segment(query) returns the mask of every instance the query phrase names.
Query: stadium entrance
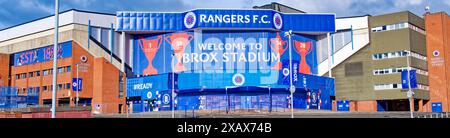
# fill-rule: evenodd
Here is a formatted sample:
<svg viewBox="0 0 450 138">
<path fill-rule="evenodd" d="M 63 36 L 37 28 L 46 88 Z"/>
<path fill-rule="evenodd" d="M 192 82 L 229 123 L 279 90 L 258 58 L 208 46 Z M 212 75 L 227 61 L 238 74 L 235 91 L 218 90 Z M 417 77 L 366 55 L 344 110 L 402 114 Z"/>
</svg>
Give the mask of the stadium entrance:
<svg viewBox="0 0 450 138">
<path fill-rule="evenodd" d="M 118 12 L 118 30 L 132 34 L 133 46 L 133 78 L 127 78 L 127 99 L 134 112 L 171 110 L 173 105 L 176 110 L 194 110 L 235 112 L 242 110 L 264 112 L 270 112 L 293 107 L 299 109 L 320 109 L 331 110 L 331 98 L 334 94 L 334 79 L 316 76 L 318 71 L 317 50 L 317 35 L 335 31 L 334 14 L 284 14 L 270 10 L 196 10 L 184 13 Z M 265 22 L 256 22 L 260 20 L 251 20 L 247 23 L 231 22 L 201 22 L 198 16 L 221 15 L 230 15 L 247 15 L 251 17 L 263 17 L 269 21 Z M 294 96 L 290 97 L 289 87 L 291 79 L 296 89 Z M 181 25 L 179 19 L 184 19 Z M 293 35 L 287 36 L 288 31 Z M 293 103 L 289 102 L 292 97 Z M 174 100 L 172 104 L 172 95 Z"/>
</svg>

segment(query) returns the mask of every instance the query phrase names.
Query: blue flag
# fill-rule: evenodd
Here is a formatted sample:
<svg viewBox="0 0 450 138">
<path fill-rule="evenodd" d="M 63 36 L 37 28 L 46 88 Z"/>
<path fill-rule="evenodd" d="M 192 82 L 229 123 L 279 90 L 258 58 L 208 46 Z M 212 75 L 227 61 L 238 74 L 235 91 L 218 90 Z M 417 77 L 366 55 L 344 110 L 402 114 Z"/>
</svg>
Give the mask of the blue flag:
<svg viewBox="0 0 450 138">
<path fill-rule="evenodd" d="M 405 89 L 409 89 L 409 85 L 411 85 L 411 89 L 414 89 L 418 87 L 417 85 L 416 70 L 410 70 L 410 78 L 408 81 L 408 71 L 406 70 L 404 71 L 402 71 L 402 88 Z M 407 83 L 412 82 L 409 84 Z"/>
</svg>

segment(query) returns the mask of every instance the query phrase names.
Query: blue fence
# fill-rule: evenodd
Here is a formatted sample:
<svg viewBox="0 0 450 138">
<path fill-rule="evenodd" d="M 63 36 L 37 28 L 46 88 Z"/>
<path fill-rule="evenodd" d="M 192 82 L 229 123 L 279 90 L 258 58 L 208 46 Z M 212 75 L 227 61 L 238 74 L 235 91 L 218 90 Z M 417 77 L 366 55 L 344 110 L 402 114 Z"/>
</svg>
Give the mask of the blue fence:
<svg viewBox="0 0 450 138">
<path fill-rule="evenodd" d="M 6 109 L 21 108 L 25 108 L 30 106 L 31 105 L 37 105 L 39 101 L 39 91 L 35 89 L 29 89 L 26 95 L 27 96 L 22 95 L 18 95 L 16 87 L 0 87 L 0 109 Z"/>
</svg>

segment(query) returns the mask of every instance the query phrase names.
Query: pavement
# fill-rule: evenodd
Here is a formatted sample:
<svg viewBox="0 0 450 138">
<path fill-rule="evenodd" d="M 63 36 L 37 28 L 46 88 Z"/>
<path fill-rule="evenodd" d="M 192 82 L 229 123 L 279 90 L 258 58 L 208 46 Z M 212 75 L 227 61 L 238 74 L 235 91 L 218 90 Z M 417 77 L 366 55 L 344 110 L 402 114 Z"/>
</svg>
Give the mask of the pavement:
<svg viewBox="0 0 450 138">
<path fill-rule="evenodd" d="M 291 113 L 289 109 L 279 109 L 270 113 L 267 111 L 249 110 L 231 111 L 227 113 L 222 110 L 197 110 L 175 111 L 174 114 L 175 118 L 291 118 Z M 294 110 L 294 117 L 297 118 L 410 118 L 410 112 L 342 112 L 319 110 Z M 94 115 L 93 118 L 172 118 L 172 111 L 160 111 L 158 112 L 152 112 L 121 114 L 108 114 Z M 415 118 L 450 118 L 450 113 L 423 113 L 415 112 L 414 115 Z"/>
</svg>

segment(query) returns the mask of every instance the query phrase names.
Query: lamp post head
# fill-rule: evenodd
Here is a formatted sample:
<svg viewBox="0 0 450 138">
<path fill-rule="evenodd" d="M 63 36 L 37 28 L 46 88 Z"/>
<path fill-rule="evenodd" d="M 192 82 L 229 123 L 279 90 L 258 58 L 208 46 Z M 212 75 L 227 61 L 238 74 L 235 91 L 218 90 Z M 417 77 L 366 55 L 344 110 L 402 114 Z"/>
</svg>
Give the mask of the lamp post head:
<svg viewBox="0 0 450 138">
<path fill-rule="evenodd" d="M 290 31 L 285 32 L 285 37 L 293 35 L 292 34 L 292 30 L 288 30 Z"/>
</svg>

